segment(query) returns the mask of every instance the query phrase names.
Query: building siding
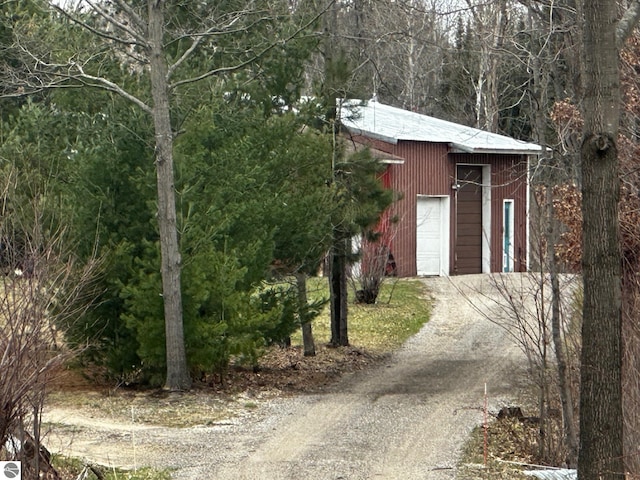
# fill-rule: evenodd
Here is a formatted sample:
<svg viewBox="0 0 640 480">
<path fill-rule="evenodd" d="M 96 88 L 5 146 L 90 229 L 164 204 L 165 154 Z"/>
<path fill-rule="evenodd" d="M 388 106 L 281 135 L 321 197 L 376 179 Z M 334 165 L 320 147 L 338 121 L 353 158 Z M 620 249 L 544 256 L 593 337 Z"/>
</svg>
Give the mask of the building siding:
<svg viewBox="0 0 640 480">
<path fill-rule="evenodd" d="M 384 218 L 396 218 L 396 222 L 385 227 L 388 231 L 385 235 L 396 263 L 398 277 L 416 276 L 416 215 L 417 199 L 420 195 L 450 197 L 450 213 L 449 266 L 451 275 L 455 273 L 455 249 L 456 207 L 453 187 L 455 179 L 457 164 L 490 166 L 490 213 L 491 219 L 490 226 L 489 259 L 490 272 L 502 272 L 503 199 L 514 199 L 514 239 L 515 271 L 526 270 L 527 228 L 527 163 L 525 155 L 472 154 L 450 153 L 447 145 L 443 144 L 409 141 L 399 141 L 395 144 L 355 135 L 352 140 L 404 159 L 404 164 L 389 164 L 383 176 L 385 185 L 402 195 L 390 209 Z"/>
<path fill-rule="evenodd" d="M 514 241 L 515 271 L 526 271 L 527 227 L 527 160 L 525 156 L 519 155 L 488 155 L 450 154 L 451 162 L 456 163 L 490 165 L 491 171 L 491 221 L 490 264 L 491 272 L 502 272 L 503 204 L 503 199 L 514 199 Z"/>
</svg>

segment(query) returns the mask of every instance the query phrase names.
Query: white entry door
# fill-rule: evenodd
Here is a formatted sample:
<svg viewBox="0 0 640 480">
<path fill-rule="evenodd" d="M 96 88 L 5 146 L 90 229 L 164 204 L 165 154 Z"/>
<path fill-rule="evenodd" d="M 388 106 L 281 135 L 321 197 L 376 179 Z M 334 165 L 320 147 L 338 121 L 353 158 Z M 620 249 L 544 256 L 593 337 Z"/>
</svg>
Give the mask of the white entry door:
<svg viewBox="0 0 640 480">
<path fill-rule="evenodd" d="M 449 267 L 448 256 L 449 249 L 448 244 L 449 233 L 448 197 L 433 197 L 419 196 L 417 200 L 417 229 L 416 258 L 418 275 L 447 275 Z"/>
</svg>

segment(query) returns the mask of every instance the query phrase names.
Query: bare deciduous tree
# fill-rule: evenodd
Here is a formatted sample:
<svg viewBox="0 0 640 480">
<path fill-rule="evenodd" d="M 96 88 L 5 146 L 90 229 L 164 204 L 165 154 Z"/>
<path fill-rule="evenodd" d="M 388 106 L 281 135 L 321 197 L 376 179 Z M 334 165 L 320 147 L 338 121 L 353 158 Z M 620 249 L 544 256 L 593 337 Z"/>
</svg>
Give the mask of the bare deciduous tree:
<svg viewBox="0 0 640 480">
<path fill-rule="evenodd" d="M 64 329 L 70 320 L 75 319 L 92 301 L 91 281 L 100 263 L 94 259 L 84 265 L 77 265 L 65 230 L 52 229 L 45 221 L 43 204 L 47 198 L 44 192 L 29 203 L 20 203 L 14 191 L 24 187 L 15 171 L 4 171 L 2 193 L 0 198 L 2 222 L 0 226 L 0 259 L 2 270 L 0 278 L 0 421 L 0 459 L 22 460 L 24 478 L 59 478 L 51 465 L 48 453 L 42 444 L 44 433 L 41 429 L 41 414 L 45 399 L 53 381 L 62 373 L 64 363 L 76 353 L 67 348 L 64 341 Z M 39 477 L 40 472 L 48 476 Z"/>
</svg>

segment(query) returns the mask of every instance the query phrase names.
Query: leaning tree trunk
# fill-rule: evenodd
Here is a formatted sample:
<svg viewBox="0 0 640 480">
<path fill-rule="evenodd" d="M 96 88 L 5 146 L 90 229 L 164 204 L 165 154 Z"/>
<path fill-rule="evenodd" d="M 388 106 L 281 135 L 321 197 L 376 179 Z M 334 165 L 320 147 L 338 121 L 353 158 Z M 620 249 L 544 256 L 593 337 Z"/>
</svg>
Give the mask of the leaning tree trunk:
<svg viewBox="0 0 640 480">
<path fill-rule="evenodd" d="M 580 448 L 578 460 L 579 480 L 624 479 L 623 444 L 623 421 L 621 379 L 621 261 L 618 219 L 619 184 L 617 158 L 617 141 L 619 118 L 620 86 L 616 30 L 617 6 L 615 0 L 601 0 L 584 2 L 584 61 L 583 72 L 584 94 L 584 134 L 581 152 L 583 179 L 582 189 L 583 203 L 583 270 L 584 294 L 581 369 L 580 426 Z"/>
<path fill-rule="evenodd" d="M 153 118 L 155 133 L 155 143 L 158 201 L 158 220 L 160 236 L 162 285 L 165 322 L 167 374 L 165 388 L 172 390 L 185 390 L 190 388 L 191 382 L 186 358 L 182 312 L 181 281 L 181 258 L 178 245 L 173 164 L 173 136 L 171 127 L 167 73 L 167 66 L 163 51 L 164 3 L 159 0 L 148 0 L 150 59 L 150 77 L 153 101 Z"/>
<path fill-rule="evenodd" d="M 540 258 L 541 262 L 546 262 L 548 268 L 551 286 L 551 327 L 558 377 L 558 382 L 563 418 L 563 440 L 567 451 L 566 462 L 572 468 L 576 467 L 578 451 L 578 435 L 574 412 L 574 401 L 571 389 L 570 373 L 567 364 L 566 346 L 561 321 L 561 295 L 558 260 L 556 254 L 556 246 L 559 234 L 554 213 L 553 196 L 553 185 L 556 180 L 552 179 L 551 172 L 547 172 L 544 177 L 545 197 L 543 208 L 546 221 L 545 238 L 546 250 L 546 259 Z M 530 59 L 533 81 L 533 92 L 537 107 L 533 112 L 533 122 L 536 128 L 538 142 L 542 145 L 546 145 L 546 127 L 544 106 L 548 104 L 547 86 L 549 85 L 549 73 L 544 73 L 542 65 L 541 56 L 544 50 L 537 41 L 534 49 L 530 54 Z M 533 7 L 529 4 L 529 15 L 528 26 L 532 32 L 535 28 Z M 551 159 L 550 169 L 557 168 L 558 163 L 555 154 Z"/>
</svg>

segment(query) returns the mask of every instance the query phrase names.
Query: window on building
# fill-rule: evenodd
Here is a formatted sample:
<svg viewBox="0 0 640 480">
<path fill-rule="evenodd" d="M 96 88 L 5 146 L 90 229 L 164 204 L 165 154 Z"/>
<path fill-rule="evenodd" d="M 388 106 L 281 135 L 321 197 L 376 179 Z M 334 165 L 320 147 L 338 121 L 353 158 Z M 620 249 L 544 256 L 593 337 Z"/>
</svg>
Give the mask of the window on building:
<svg viewBox="0 0 640 480">
<path fill-rule="evenodd" d="M 514 263 L 514 200 L 510 199 L 505 199 L 503 202 L 503 272 L 513 272 L 515 267 Z"/>
</svg>

